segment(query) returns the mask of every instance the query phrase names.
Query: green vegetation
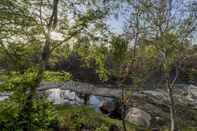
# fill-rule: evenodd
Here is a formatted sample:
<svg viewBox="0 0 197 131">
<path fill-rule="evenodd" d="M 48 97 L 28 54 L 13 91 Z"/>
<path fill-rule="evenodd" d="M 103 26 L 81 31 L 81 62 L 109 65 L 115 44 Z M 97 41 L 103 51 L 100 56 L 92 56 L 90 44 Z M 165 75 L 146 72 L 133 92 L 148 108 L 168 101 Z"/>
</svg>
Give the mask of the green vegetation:
<svg viewBox="0 0 197 131">
<path fill-rule="evenodd" d="M 59 72 L 45 71 L 44 74 L 44 79 L 43 77 L 44 81 L 60 82 L 62 82 L 67 81 L 72 79 L 72 75 L 70 73 L 66 72 Z"/>
<path fill-rule="evenodd" d="M 32 103 L 28 103 L 29 96 L 27 95 L 30 88 L 34 85 L 34 81 L 36 74 L 37 73 L 33 70 L 29 70 L 22 75 L 16 74 L 12 74 L 12 78 L 11 76 L 7 81 L 0 85 L 1 90 L 6 91 L 10 91 L 11 95 L 8 99 L 4 101 L 0 101 L 0 107 L 1 105 L 0 112 L 0 129 L 3 130 L 25 130 L 27 125 L 30 126 L 32 130 L 47 129 L 51 124 L 56 122 L 57 121 L 57 117 L 55 108 L 51 102 L 48 102 L 45 96 L 37 96 L 37 97 Z M 29 104 L 33 104 L 30 107 Z"/>
<path fill-rule="evenodd" d="M 110 118 L 106 116 L 99 112 L 95 112 L 91 107 L 85 106 L 63 106 L 61 107 L 57 107 L 59 116 L 60 124 L 62 124 L 61 127 L 67 129 L 79 130 L 82 128 L 84 128 L 96 131 L 109 131 L 109 129 L 115 127 L 120 130 L 121 129 L 123 129 L 121 120 L 113 119 Z M 135 126 L 128 123 L 127 122 L 128 130 L 131 131 L 135 131 L 140 128 Z"/>
<path fill-rule="evenodd" d="M 44 74 L 44 80 L 42 81 L 51 82 L 62 82 L 70 80 L 72 80 L 72 75 L 70 73 L 66 72 L 49 71 L 45 71 Z M 11 72 L 7 73 L 4 73 L 0 74 L 0 80 L 2 81 L 13 80 L 14 78 L 17 79 L 17 77 L 22 77 L 22 74 L 15 72 Z M 30 70 L 32 70 L 31 68 Z"/>
<path fill-rule="evenodd" d="M 0 0 L 0 93 L 7 93 L 10 95 L 8 99 L 0 102 L 0 130 L 17 130 L 26 131 L 47 130 L 57 128 L 74 129 L 87 128 L 98 131 L 110 130 L 111 127 L 120 128 L 125 131 L 139 129 L 136 127 L 132 126 L 125 121 L 123 117 L 119 120 L 115 120 L 94 111 L 88 107 L 60 107 L 56 108 L 53 104 L 47 100 L 47 96 L 40 95 L 37 89 L 42 82 L 61 82 L 73 80 L 96 84 L 108 84 L 122 89 L 121 104 L 121 109 L 122 117 L 126 115 L 126 109 L 129 109 L 133 103 L 129 100 L 131 92 L 124 93 L 124 87 L 131 87 L 131 90 L 140 90 L 148 87 L 163 88 L 168 91 L 169 101 L 167 104 L 168 109 L 164 109 L 169 113 L 169 121 L 166 122 L 166 126 L 170 126 L 170 130 L 174 131 L 180 123 L 176 112 L 182 109 L 176 109 L 176 101 L 174 95 L 174 91 L 178 82 L 184 83 L 197 84 L 197 59 L 196 36 L 197 20 L 196 16 L 197 12 L 197 2 L 193 0 L 186 1 L 182 0 L 94 0 L 7 0 Z M 112 31 L 111 27 L 116 19 L 122 19 L 124 28 L 118 29 L 118 32 Z"/>
<path fill-rule="evenodd" d="M 99 112 L 95 112 L 91 107 L 85 106 L 58 106 L 60 107 L 56 107 L 58 114 L 59 118 L 58 116 L 59 125 L 58 123 L 59 128 L 66 129 L 75 130 L 79 130 L 83 128 L 86 129 L 88 129 L 96 131 L 109 131 L 110 128 L 115 127 L 120 130 L 121 128 L 123 131 L 122 121 L 117 119 L 113 119 L 106 116 Z M 127 123 L 127 129 L 130 131 L 151 131 L 151 129 L 147 129 L 141 128 L 131 124 L 132 123 Z M 195 128 L 188 128 L 184 127 L 180 130 L 183 131 L 194 131 L 197 129 Z M 166 128 L 162 128 L 159 130 L 164 131 L 169 131 L 167 127 Z"/>
</svg>

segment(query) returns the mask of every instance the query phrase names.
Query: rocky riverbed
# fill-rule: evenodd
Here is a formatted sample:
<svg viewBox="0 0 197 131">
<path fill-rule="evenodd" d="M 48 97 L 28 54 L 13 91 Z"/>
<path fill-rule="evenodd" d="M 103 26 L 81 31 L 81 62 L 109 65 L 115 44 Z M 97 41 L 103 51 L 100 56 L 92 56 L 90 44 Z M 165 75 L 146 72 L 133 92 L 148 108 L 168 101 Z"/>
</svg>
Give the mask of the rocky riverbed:
<svg viewBox="0 0 197 131">
<path fill-rule="evenodd" d="M 56 104 L 62 105 L 65 104 L 73 104 L 78 105 L 87 104 L 93 107 L 97 111 L 102 111 L 107 114 L 118 115 L 113 113 L 121 113 L 121 105 L 116 103 L 119 97 L 120 99 L 121 89 L 116 89 L 103 87 L 99 87 L 86 83 L 75 82 L 73 80 L 71 85 L 71 82 L 60 84 L 43 85 L 38 88 L 38 91 L 43 93 L 48 94 L 48 98 Z M 148 90 L 144 90 L 132 92 L 132 94 L 128 89 L 127 93 L 128 97 L 127 109 L 125 117 L 126 120 L 137 125 L 145 127 L 153 127 L 155 128 L 168 125 L 169 121 L 169 101 L 167 92 L 163 89 L 150 89 Z M 197 122 L 197 86 L 191 85 L 180 84 L 175 87 L 174 94 L 176 106 L 176 110 L 177 120 L 181 125 L 186 125 L 188 124 L 192 126 L 197 127 L 196 120 Z M 9 93 L 0 94 L 0 101 L 9 97 Z M 88 94 L 84 94 L 85 91 Z M 72 89 L 74 90 L 67 90 Z"/>
</svg>

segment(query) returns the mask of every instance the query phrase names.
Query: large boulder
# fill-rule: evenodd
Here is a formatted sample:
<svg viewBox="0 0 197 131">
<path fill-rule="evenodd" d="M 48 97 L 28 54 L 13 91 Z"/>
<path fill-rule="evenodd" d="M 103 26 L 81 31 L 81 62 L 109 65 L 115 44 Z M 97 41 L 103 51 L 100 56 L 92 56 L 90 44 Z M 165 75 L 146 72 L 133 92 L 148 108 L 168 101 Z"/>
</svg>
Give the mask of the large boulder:
<svg viewBox="0 0 197 131">
<path fill-rule="evenodd" d="M 129 122 L 130 122 L 138 126 L 140 126 L 148 128 L 150 126 L 151 116 L 151 115 L 144 111 L 138 108 L 132 107 L 134 108 L 130 108 L 127 113 L 125 119 L 126 120 Z"/>
<path fill-rule="evenodd" d="M 132 106 L 140 109 L 151 115 L 152 118 L 150 124 L 151 127 L 159 127 L 168 125 L 170 120 L 169 119 L 169 112 L 170 114 L 169 107 L 169 99 L 167 91 L 166 92 L 165 88 L 162 89 L 158 89 L 146 90 L 135 92 L 133 94 L 130 99 L 130 104 L 131 102 Z M 176 118 L 179 123 L 179 125 L 185 126 L 187 125 L 196 126 L 197 118 L 197 86 L 191 85 L 178 84 L 174 90 L 174 95 L 176 114 Z"/>
</svg>

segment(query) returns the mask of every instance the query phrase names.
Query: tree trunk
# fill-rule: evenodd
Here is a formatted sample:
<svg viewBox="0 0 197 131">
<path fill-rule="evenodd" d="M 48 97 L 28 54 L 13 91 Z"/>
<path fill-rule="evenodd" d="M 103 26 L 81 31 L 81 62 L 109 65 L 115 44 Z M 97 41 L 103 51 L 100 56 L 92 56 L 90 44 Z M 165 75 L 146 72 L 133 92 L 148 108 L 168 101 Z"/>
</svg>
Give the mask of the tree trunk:
<svg viewBox="0 0 197 131">
<path fill-rule="evenodd" d="M 168 87 L 168 91 L 170 103 L 170 119 L 171 123 L 170 121 L 171 125 L 170 123 L 171 128 L 170 126 L 170 131 L 174 131 L 175 129 L 175 108 L 173 94 L 173 89 L 170 87 Z"/>
<path fill-rule="evenodd" d="M 175 85 L 175 83 L 177 79 L 178 75 L 178 70 L 176 66 L 176 72 L 175 76 L 172 81 L 171 83 L 170 78 L 170 76 L 168 72 L 167 79 L 167 86 L 169 99 L 170 105 L 169 103 L 170 115 L 170 131 L 175 131 L 176 126 L 175 119 L 176 119 L 175 116 L 175 106 L 173 94 L 173 89 Z"/>
<path fill-rule="evenodd" d="M 122 101 L 121 99 L 122 103 L 122 115 L 121 119 L 122 119 L 123 130 L 126 131 L 127 131 L 125 119 L 126 111 L 126 106 L 124 100 L 125 97 L 124 92 L 124 86 L 120 85 L 120 86 L 122 90 L 122 97 L 121 95 Z"/>
<path fill-rule="evenodd" d="M 41 82 L 42 81 L 45 69 L 48 62 L 50 49 L 49 46 L 50 48 L 50 39 L 49 32 L 46 38 L 45 44 L 43 48 L 43 52 L 41 58 L 40 66 L 39 66 L 36 78 L 32 85 L 31 85 L 29 93 L 27 94 L 28 96 L 24 105 L 21 111 L 22 115 L 23 113 L 27 113 L 23 116 L 25 116 L 25 120 L 29 122 L 23 126 L 23 131 L 31 131 L 33 130 L 31 120 L 31 113 L 33 110 L 33 103 L 34 99 L 36 96 L 36 89 L 39 85 Z"/>
<path fill-rule="evenodd" d="M 26 125 L 25 123 L 22 130 L 25 131 L 30 131 L 34 130 L 32 126 L 31 119 L 31 114 L 33 110 L 33 103 L 34 99 L 36 96 L 36 89 L 39 85 L 41 82 L 43 78 L 44 72 L 48 63 L 49 58 L 50 54 L 50 48 L 51 44 L 50 35 L 51 30 L 55 28 L 57 23 L 57 8 L 59 0 L 54 0 L 53 3 L 53 9 L 52 14 L 50 18 L 49 23 L 47 27 L 47 32 L 45 38 L 45 42 L 43 48 L 42 54 L 41 55 L 40 64 L 38 68 L 37 76 L 36 76 L 35 80 L 31 86 L 30 89 L 29 93 L 27 94 L 28 96 L 24 105 L 22 108 L 21 113 L 22 118 L 24 118 L 27 123 Z M 24 115 L 22 114 L 27 113 Z"/>
</svg>

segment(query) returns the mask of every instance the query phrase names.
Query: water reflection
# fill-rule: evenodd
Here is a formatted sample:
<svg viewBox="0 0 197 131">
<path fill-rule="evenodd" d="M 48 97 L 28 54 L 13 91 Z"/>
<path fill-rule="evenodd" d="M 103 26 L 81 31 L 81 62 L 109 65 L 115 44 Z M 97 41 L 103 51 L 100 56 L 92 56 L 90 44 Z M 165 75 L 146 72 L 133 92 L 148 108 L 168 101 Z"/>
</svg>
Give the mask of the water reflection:
<svg viewBox="0 0 197 131">
<path fill-rule="evenodd" d="M 55 103 L 53 104 L 62 104 L 60 105 L 68 104 L 77 105 L 81 105 L 85 103 L 84 98 L 85 97 L 81 97 L 83 96 L 75 92 L 68 90 L 54 89 L 50 89 L 46 91 L 48 95 L 48 99 L 53 102 Z M 100 111 L 100 109 L 99 109 L 103 101 L 108 101 L 112 102 L 113 100 L 113 98 L 100 96 L 90 95 L 88 99 L 88 100 L 87 104 L 93 107 L 96 111 Z"/>
</svg>

